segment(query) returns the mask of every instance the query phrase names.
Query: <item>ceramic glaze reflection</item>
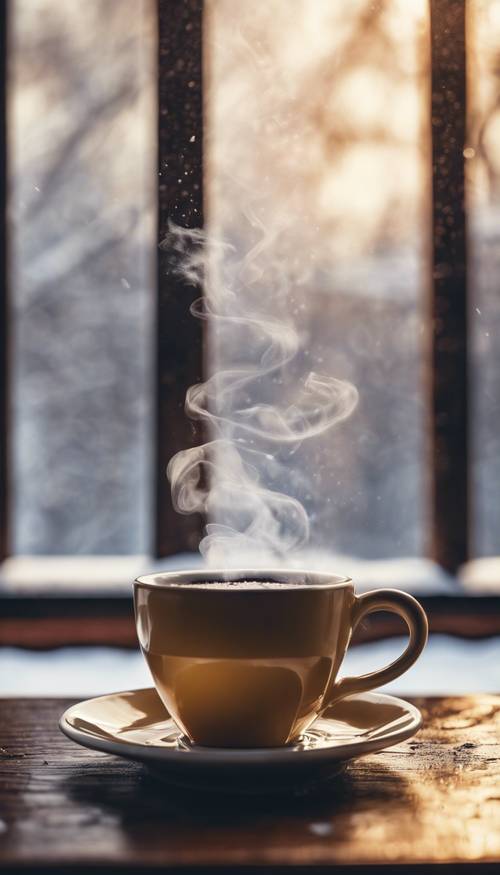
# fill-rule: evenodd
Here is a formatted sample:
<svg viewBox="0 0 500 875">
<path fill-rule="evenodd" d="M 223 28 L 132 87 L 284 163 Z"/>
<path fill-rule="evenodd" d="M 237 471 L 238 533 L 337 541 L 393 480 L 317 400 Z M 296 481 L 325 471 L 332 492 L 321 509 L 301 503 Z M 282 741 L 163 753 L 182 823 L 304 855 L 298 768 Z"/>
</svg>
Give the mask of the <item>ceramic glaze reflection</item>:
<svg viewBox="0 0 500 875">
<path fill-rule="evenodd" d="M 297 741 L 327 706 L 349 695 L 384 684 L 406 671 L 418 657 L 427 638 L 427 622 L 421 606 L 409 595 L 395 590 L 378 590 L 355 597 L 352 581 L 335 575 L 283 570 L 257 572 L 220 570 L 149 575 L 136 580 L 134 594 L 138 639 L 164 705 L 190 742 L 207 747 L 232 748 L 282 747 Z M 406 621 L 411 636 L 406 650 L 391 665 L 358 677 L 337 678 L 354 627 L 367 614 L 377 610 L 393 611 Z"/>
<path fill-rule="evenodd" d="M 310 725 L 319 712 L 322 698 L 333 668 L 333 660 L 323 655 L 308 658 L 226 659 L 208 659 L 159 655 L 147 653 L 147 660 L 157 688 L 168 711 L 175 713 L 178 724 L 188 737 L 202 739 L 205 746 L 229 746 L 228 737 L 234 746 L 276 746 L 288 743 L 291 733 L 295 737 Z"/>
<path fill-rule="evenodd" d="M 421 715 L 413 705 L 386 695 L 367 693 L 352 696 L 329 709 L 296 743 L 280 747 L 232 750 L 192 745 L 167 713 L 155 689 L 144 689 L 104 696 L 74 705 L 61 718 L 60 727 L 65 734 L 84 746 L 144 763 L 154 775 L 171 786 L 193 791 L 203 791 L 250 795 L 269 793 L 310 792 L 342 771 L 346 762 L 352 759 L 397 743 L 415 734 L 421 724 Z"/>
<path fill-rule="evenodd" d="M 191 742 L 214 747 L 268 747 L 285 745 L 297 739 L 311 724 L 320 712 L 328 685 L 336 676 L 348 642 L 350 606 L 354 598 L 351 585 L 317 587 L 267 579 L 263 581 L 206 582 L 198 580 L 184 587 L 137 588 L 135 595 L 137 626 L 140 643 L 162 701 Z"/>
</svg>

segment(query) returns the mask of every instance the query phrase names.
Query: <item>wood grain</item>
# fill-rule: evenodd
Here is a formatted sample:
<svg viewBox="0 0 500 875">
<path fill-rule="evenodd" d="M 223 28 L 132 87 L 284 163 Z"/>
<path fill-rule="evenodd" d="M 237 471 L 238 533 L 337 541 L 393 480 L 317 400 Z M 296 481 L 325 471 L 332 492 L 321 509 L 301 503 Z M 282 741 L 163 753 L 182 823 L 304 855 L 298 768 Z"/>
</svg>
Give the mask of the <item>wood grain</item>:
<svg viewBox="0 0 500 875">
<path fill-rule="evenodd" d="M 436 871 L 498 871 L 500 860 L 500 696 L 414 700 L 424 713 L 425 727 L 416 738 L 387 751 L 353 763 L 346 772 L 318 796 L 223 801 L 201 794 L 193 798 L 169 789 L 150 776 L 143 767 L 76 746 L 60 734 L 56 721 L 69 702 L 62 700 L 0 700 L 0 868 L 4 872 L 92 872 L 200 872 L 205 871 L 286 872 L 385 872 Z"/>
</svg>

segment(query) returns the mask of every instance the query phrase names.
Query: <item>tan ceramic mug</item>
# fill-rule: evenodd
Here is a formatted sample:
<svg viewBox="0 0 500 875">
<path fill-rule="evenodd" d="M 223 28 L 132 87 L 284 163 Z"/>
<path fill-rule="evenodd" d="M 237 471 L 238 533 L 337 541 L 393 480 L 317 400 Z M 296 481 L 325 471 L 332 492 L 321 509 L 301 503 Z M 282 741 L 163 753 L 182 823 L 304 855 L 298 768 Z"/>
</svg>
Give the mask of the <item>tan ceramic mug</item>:
<svg viewBox="0 0 500 875">
<path fill-rule="evenodd" d="M 157 690 L 171 716 L 192 743 L 208 746 L 241 748 L 279 746 L 295 741 L 329 705 L 349 694 L 373 689 L 403 674 L 417 660 L 427 640 L 427 621 L 423 609 L 413 597 L 397 590 L 379 589 L 356 597 L 351 579 L 324 573 L 243 570 L 160 573 L 141 577 L 135 583 L 135 606 L 138 637 Z M 403 654 L 387 667 L 358 677 L 336 678 L 353 631 L 363 617 L 375 611 L 391 611 L 404 618 L 409 630 L 409 643 Z"/>
</svg>

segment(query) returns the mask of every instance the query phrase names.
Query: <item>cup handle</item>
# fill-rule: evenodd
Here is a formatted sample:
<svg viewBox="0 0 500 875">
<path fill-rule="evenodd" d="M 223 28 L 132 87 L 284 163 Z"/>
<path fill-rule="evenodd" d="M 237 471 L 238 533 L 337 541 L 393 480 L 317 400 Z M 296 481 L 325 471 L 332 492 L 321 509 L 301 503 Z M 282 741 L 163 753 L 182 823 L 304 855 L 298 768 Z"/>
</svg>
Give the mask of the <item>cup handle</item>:
<svg viewBox="0 0 500 875">
<path fill-rule="evenodd" d="M 420 655 L 427 641 L 428 625 L 426 614 L 418 601 L 408 594 L 399 590 L 383 589 L 369 592 L 356 597 L 352 610 L 351 621 L 352 632 L 365 615 L 378 611 L 386 611 L 398 614 L 405 620 L 409 631 L 409 643 L 402 655 L 386 667 L 373 672 L 356 677 L 345 677 L 334 683 L 329 695 L 325 697 L 328 707 L 349 694 L 367 691 L 390 682 L 408 670 Z"/>
</svg>

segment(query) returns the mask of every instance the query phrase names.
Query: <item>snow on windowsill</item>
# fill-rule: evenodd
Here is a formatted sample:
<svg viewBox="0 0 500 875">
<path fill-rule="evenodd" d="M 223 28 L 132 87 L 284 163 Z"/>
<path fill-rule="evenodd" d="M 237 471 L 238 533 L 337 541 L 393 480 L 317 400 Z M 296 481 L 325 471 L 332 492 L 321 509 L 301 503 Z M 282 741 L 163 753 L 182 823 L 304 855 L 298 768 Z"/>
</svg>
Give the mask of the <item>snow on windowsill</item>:
<svg viewBox="0 0 500 875">
<path fill-rule="evenodd" d="M 131 582 L 140 575 L 154 572 L 198 569 L 203 568 L 199 553 L 180 553 L 161 560 L 144 555 L 114 556 L 18 556 L 7 558 L 0 567 L 0 594 L 20 595 L 37 587 L 51 593 L 78 594 L 90 589 L 98 589 L 102 594 L 122 596 L 129 593 Z M 500 556 L 472 560 L 462 567 L 457 577 L 452 576 L 431 560 L 417 557 L 371 560 L 365 560 L 316 550 L 304 553 L 287 564 L 291 568 L 330 572 L 352 577 L 359 592 L 382 587 L 400 588 L 416 595 L 462 594 L 467 595 L 500 595 Z"/>
<path fill-rule="evenodd" d="M 74 590 L 75 594 L 87 588 L 96 588 L 107 594 L 122 595 L 128 593 L 131 582 L 139 575 L 159 571 L 198 569 L 202 567 L 201 557 L 195 553 L 181 553 L 162 560 L 155 560 L 147 556 L 17 556 L 7 559 L 0 568 L 0 590 L 7 595 L 21 594 L 28 589 L 32 590 L 36 586 L 55 593 Z M 432 593 L 444 594 L 457 592 L 457 581 L 432 561 L 419 558 L 374 560 L 370 561 L 343 556 L 337 556 L 321 551 L 310 551 L 289 563 L 289 568 L 306 568 L 310 570 L 325 571 L 352 577 L 358 591 L 381 587 L 398 587 L 417 594 Z"/>
</svg>

